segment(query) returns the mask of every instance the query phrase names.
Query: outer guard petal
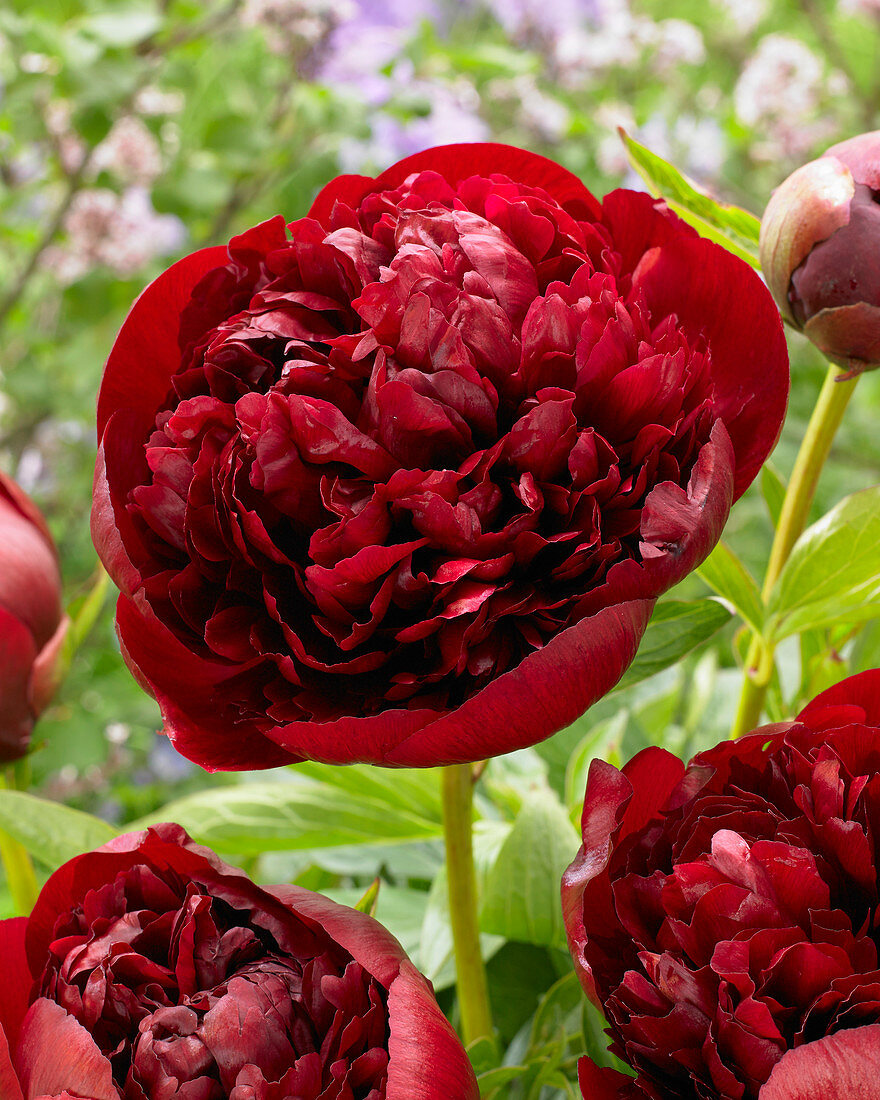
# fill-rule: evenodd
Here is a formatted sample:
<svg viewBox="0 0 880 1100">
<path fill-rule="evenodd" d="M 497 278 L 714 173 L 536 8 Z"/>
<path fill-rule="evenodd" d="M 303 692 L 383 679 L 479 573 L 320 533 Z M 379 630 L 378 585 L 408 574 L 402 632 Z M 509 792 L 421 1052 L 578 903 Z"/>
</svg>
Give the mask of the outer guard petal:
<svg viewBox="0 0 880 1100">
<path fill-rule="evenodd" d="M 845 679 L 823 692 L 810 702 L 797 716 L 797 720 L 814 729 L 843 724 L 849 720 L 880 727 L 880 669 L 872 669 Z"/>
<path fill-rule="evenodd" d="M 638 1100 L 645 1095 L 632 1078 L 609 1068 L 599 1068 L 586 1055 L 578 1063 L 578 1080 L 584 1100 Z"/>
<path fill-rule="evenodd" d="M 715 408 L 726 424 L 736 455 L 734 500 L 745 491 L 776 444 L 785 415 L 789 386 L 787 348 L 776 308 L 756 272 L 721 247 L 701 238 L 680 238 L 646 253 L 634 271 L 634 285 L 643 290 L 651 315 L 660 318 L 674 313 L 693 336 L 703 332 L 711 348 L 712 374 L 715 386 Z M 742 339 L 744 331 L 750 335 L 747 342 Z"/>
<path fill-rule="evenodd" d="M 25 950 L 25 936 L 28 920 L 25 916 L 0 921 L 0 957 L 3 967 L 3 992 L 0 998 L 0 1035 L 5 1034 L 10 1050 L 14 1050 L 17 1044 L 22 1021 L 26 1012 L 33 983 L 33 978 L 27 962 Z M 3 1081 L 2 1070 L 2 1055 L 0 1055 L 0 1085 Z"/>
<path fill-rule="evenodd" d="M 118 1100 L 119 1094 L 113 1082 L 111 1064 L 101 1053 L 88 1031 L 54 1002 L 39 997 L 30 1008 L 25 1019 L 15 1060 L 23 1087 L 25 1100 L 34 1100 L 39 1097 L 53 1097 L 64 1092 L 94 1100 Z"/>
<path fill-rule="evenodd" d="M 880 1099 L 880 1023 L 844 1030 L 789 1050 L 779 1060 L 759 1093 L 759 1100 L 873 1100 Z"/>
<path fill-rule="evenodd" d="M 132 307 L 117 337 L 106 365 L 98 398 L 97 427 L 100 440 L 108 417 L 119 408 L 143 410 L 147 426 L 152 422 L 156 410 L 167 392 L 170 378 L 180 365 L 178 326 L 180 314 L 194 287 L 207 272 L 228 262 L 227 249 L 222 246 L 214 246 L 194 253 L 178 261 L 145 288 Z"/>
<path fill-rule="evenodd" d="M 308 214 L 322 222 L 328 218 L 336 201 L 356 206 L 368 193 L 394 188 L 415 172 L 435 171 L 453 185 L 473 175 L 488 177 L 495 173 L 506 175 L 518 182 L 543 188 L 573 215 L 601 219 L 601 205 L 576 176 L 543 156 L 501 143 L 463 143 L 440 146 L 414 154 L 397 163 L 375 178 L 354 175 L 342 176 L 326 185 L 319 193 Z"/>
<path fill-rule="evenodd" d="M 473 1070 L 464 1049 L 448 1021 L 439 1009 L 429 984 L 408 959 L 401 964 L 400 975 L 392 984 L 388 998 L 390 1028 L 389 1049 L 389 1070 L 386 1095 L 387 1100 L 478 1100 L 479 1092 Z"/>
</svg>

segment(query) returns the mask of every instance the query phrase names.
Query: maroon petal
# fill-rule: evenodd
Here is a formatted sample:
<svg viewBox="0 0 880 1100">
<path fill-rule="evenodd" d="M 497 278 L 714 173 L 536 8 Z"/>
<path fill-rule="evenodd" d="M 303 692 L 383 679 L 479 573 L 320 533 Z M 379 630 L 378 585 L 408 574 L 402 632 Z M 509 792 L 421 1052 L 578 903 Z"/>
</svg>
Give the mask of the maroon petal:
<svg viewBox="0 0 880 1100">
<path fill-rule="evenodd" d="M 88 1031 L 58 1005 L 40 997 L 31 1006 L 25 1018 L 15 1060 L 22 1084 L 25 1100 L 54 1096 L 65 1093 L 94 1100 L 119 1100 L 119 1094 L 113 1082 L 111 1064 L 101 1053 Z"/>
<path fill-rule="evenodd" d="M 14 1050 L 17 1044 L 22 1021 L 26 1012 L 34 980 L 28 965 L 25 950 L 25 936 L 28 920 L 24 916 L 0 921 L 0 957 L 3 961 L 3 994 L 0 998 L 0 1031 L 6 1036 L 10 1049 Z"/>
<path fill-rule="evenodd" d="M 582 1057 L 578 1063 L 578 1080 L 583 1100 L 637 1100 L 645 1095 L 632 1078 L 609 1068 L 600 1068 L 587 1057 Z"/>
<path fill-rule="evenodd" d="M 448 1021 L 438 1007 L 430 985 L 409 961 L 401 963 L 400 973 L 391 986 L 388 998 L 390 1033 L 388 1047 L 390 1055 L 386 1096 L 389 1100 L 478 1100 L 479 1093 L 475 1076 L 465 1051 Z M 426 1049 L 431 1051 L 431 1059 L 425 1057 Z"/>
<path fill-rule="evenodd" d="M 132 601 L 121 595 L 117 604 L 117 627 L 126 661 L 141 684 L 159 703 L 165 723 L 164 731 L 183 755 L 195 760 L 208 770 L 279 767 L 302 759 L 261 736 L 253 723 L 242 720 L 239 726 L 231 728 L 227 717 L 217 712 L 216 699 L 225 682 L 240 671 L 238 666 L 200 656 L 184 645 L 160 622 L 146 603 L 140 613 Z M 178 703 L 185 700 L 186 712 Z"/>
<path fill-rule="evenodd" d="M 333 180 L 320 191 L 308 214 L 325 224 L 337 200 L 354 207 L 369 193 L 396 187 L 414 172 L 435 171 L 453 185 L 474 175 L 489 177 L 496 173 L 531 186 L 544 188 L 561 206 L 573 205 L 581 217 L 601 218 L 601 206 L 578 177 L 543 156 L 501 143 L 469 143 L 440 146 L 417 153 L 398 162 L 376 178 L 348 175 Z"/>
<path fill-rule="evenodd" d="M 226 247 L 216 246 L 198 251 L 178 261 L 149 285 L 136 300 L 118 335 L 106 365 L 98 400 L 97 425 L 99 440 L 110 415 L 119 408 L 132 408 L 144 411 L 144 427 L 148 427 L 168 389 L 170 378 L 179 367 L 181 350 L 178 343 L 180 312 L 189 300 L 193 288 L 211 270 L 225 264 L 228 258 Z"/>
<path fill-rule="evenodd" d="M 774 1067 L 768 1079 L 759 1091 L 759 1100 L 880 1100 L 880 1023 L 838 1032 L 787 1051 Z"/>
<path fill-rule="evenodd" d="M 348 907 L 336 903 L 320 894 L 292 885 L 266 887 L 266 890 L 297 914 L 314 922 L 315 926 L 322 928 L 387 989 L 398 977 L 402 963 L 408 959 L 405 951 L 393 935 L 373 918 Z"/>
<path fill-rule="evenodd" d="M 35 717 L 31 707 L 28 689 L 32 667 L 37 655 L 33 637 L 25 625 L 16 617 L 0 607 L 0 760 L 11 760 L 21 756 L 26 749 Z"/>
<path fill-rule="evenodd" d="M 829 688 L 814 699 L 797 715 L 797 720 L 815 729 L 821 729 L 832 725 L 842 725 L 847 719 L 872 726 L 880 726 L 880 669 L 872 669 L 852 676 Z"/>
<path fill-rule="evenodd" d="M 577 623 L 550 640 L 544 647 L 528 656 L 513 670 L 497 678 L 453 712 L 417 730 L 387 753 L 383 763 L 408 767 L 464 762 L 508 752 L 535 742 L 566 726 L 611 689 L 632 661 L 651 614 L 654 601 L 645 600 L 615 605 Z"/>
<path fill-rule="evenodd" d="M 755 271 L 721 247 L 701 238 L 680 237 L 646 253 L 633 273 L 634 285 L 643 292 L 652 317 L 660 319 L 674 313 L 695 339 L 702 332 L 710 347 L 716 411 L 725 422 L 737 457 L 734 500 L 743 493 L 775 446 L 786 410 L 789 382 L 787 349 L 776 308 Z M 742 333 L 749 332 L 751 338 L 744 342 Z"/>
</svg>

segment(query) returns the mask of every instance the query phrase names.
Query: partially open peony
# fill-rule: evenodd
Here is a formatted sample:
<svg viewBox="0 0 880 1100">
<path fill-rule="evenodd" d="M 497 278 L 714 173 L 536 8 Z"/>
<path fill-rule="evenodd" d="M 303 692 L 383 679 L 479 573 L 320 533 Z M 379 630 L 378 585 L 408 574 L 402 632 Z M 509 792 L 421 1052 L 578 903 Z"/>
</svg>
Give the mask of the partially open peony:
<svg viewBox="0 0 880 1100">
<path fill-rule="evenodd" d="M 582 848 L 563 878 L 563 905 L 572 954 L 586 991 L 608 1016 L 613 1050 L 637 1071 L 635 1080 L 582 1059 L 580 1069 L 583 1096 L 593 1100 L 880 1100 L 880 887 L 880 669 L 852 677 L 819 696 L 792 722 L 764 728 L 701 753 L 688 766 L 658 747 L 642 751 L 620 771 L 599 760 L 591 765 L 584 806 Z"/>
<path fill-rule="evenodd" d="M 143 832 L 127 834 L 62 866 L 47 882 L 30 917 L 0 921 L 4 982 L 0 997 L 0 1097 L 6 1100 L 291 1100 L 478 1100 L 477 1085 L 465 1052 L 436 1003 L 431 988 L 394 938 L 374 919 L 296 886 L 260 887 L 190 839 L 178 825 L 162 824 Z"/>
</svg>

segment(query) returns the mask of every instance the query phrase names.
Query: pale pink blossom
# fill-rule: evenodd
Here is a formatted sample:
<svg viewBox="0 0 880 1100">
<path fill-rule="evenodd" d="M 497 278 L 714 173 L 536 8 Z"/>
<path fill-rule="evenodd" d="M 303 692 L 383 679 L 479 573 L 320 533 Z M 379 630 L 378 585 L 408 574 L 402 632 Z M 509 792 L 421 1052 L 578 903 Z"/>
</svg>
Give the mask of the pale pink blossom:
<svg viewBox="0 0 880 1100">
<path fill-rule="evenodd" d="M 94 188 L 81 191 L 75 196 L 64 222 L 64 229 L 67 235 L 66 243 L 48 250 L 44 255 L 44 264 L 51 268 L 61 283 L 71 283 L 95 267 L 104 265 L 123 277 L 131 276 L 143 268 L 152 258 L 175 252 L 183 246 L 186 235 L 182 222 L 176 216 L 156 214 L 146 190 L 140 187 L 130 187 L 121 196 L 108 189 Z"/>
<path fill-rule="evenodd" d="M 800 40 L 782 34 L 771 34 L 762 38 L 755 53 L 743 68 L 734 90 L 734 109 L 740 120 L 761 133 L 761 139 L 752 148 L 757 159 L 773 160 L 802 157 L 824 138 L 833 136 L 834 122 L 821 118 L 821 104 L 828 95 L 845 92 L 846 84 L 840 73 L 826 77 L 823 61 Z"/>
<path fill-rule="evenodd" d="M 148 186 L 160 175 L 163 167 L 161 150 L 158 140 L 141 120 L 133 116 L 126 116 L 117 120 L 106 137 L 97 147 L 92 159 L 92 168 L 96 171 L 107 170 L 124 183 L 135 185 Z"/>
</svg>

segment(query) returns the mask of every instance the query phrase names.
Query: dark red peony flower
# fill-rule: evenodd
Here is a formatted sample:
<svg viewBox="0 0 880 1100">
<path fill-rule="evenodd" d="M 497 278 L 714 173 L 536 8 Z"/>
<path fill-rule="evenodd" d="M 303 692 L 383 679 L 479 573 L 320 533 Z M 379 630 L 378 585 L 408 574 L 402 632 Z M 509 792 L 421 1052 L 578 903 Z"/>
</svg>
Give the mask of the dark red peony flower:
<svg viewBox="0 0 880 1100">
<path fill-rule="evenodd" d="M 51 535 L 40 512 L 14 481 L 0 473 L 0 761 L 10 761 L 22 756 L 27 750 L 34 722 L 51 698 L 55 687 L 55 669 L 67 627 L 62 605 L 62 593 L 57 554 Z"/>
<path fill-rule="evenodd" d="M 396 940 L 374 919 L 295 886 L 259 887 L 206 849 L 194 844 L 179 826 L 167 824 L 124 836 L 61 867 L 47 882 L 30 917 L 0 922 L 0 952 L 5 970 L 0 1002 L 0 1096 L 5 1100 L 80 1097 L 96 1100 L 358 1100 L 478 1100 L 476 1081 L 464 1050 L 437 1005 L 429 984 L 416 970 Z"/>
<path fill-rule="evenodd" d="M 589 995 L 607 1014 L 614 1051 L 637 1071 L 635 1081 L 584 1059 L 580 1067 L 583 1095 L 598 1100 L 682 1100 L 880 1100 L 880 669 L 850 678 L 819 696 L 793 722 L 767 727 L 698 755 L 688 766 L 660 748 L 643 750 L 621 772 L 600 760 L 591 764 L 583 816 L 583 847 L 563 878 L 563 907 L 575 966 Z"/>
<path fill-rule="evenodd" d="M 466 145 L 431 150 L 399 163 L 378 178 L 340 177 L 319 194 L 309 215 L 288 228 L 280 217 L 177 264 L 144 291 L 121 331 L 107 366 L 99 401 L 100 446 L 93 525 L 96 546 L 121 591 L 117 622 L 126 660 L 161 704 L 166 730 L 182 753 L 208 768 L 263 768 L 302 759 L 423 766 L 477 759 L 534 743 L 570 722 L 614 684 L 632 659 L 656 597 L 700 562 L 717 540 L 732 502 L 749 484 L 777 439 L 787 396 L 786 352 L 777 310 L 755 273 L 642 193 L 615 191 L 600 205 L 573 175 L 543 158 L 504 146 Z"/>
</svg>

